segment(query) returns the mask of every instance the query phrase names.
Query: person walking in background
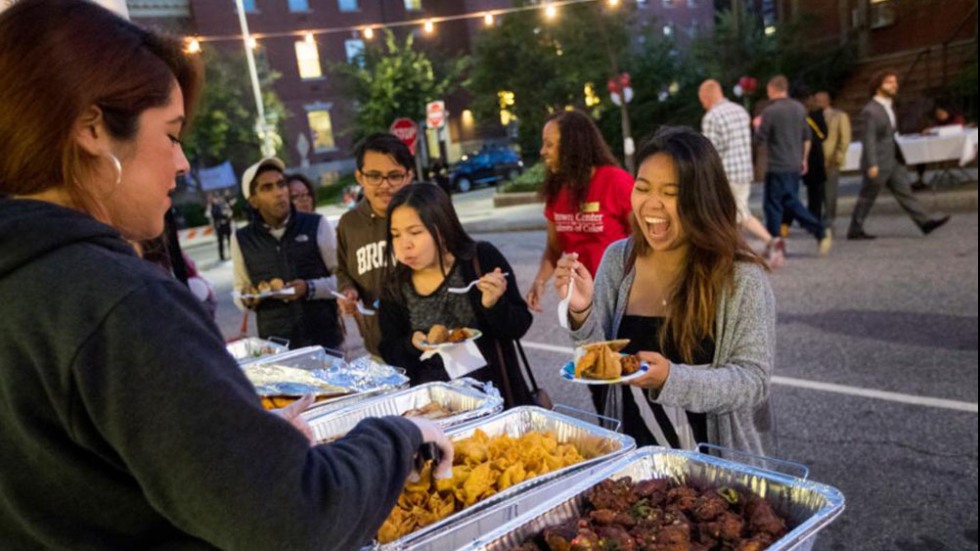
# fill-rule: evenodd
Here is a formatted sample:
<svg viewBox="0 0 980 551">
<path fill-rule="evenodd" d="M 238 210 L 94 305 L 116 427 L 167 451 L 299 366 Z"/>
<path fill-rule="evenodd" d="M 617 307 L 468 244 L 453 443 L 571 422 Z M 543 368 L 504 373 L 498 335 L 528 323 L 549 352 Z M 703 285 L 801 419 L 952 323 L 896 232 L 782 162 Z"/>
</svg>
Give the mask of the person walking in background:
<svg viewBox="0 0 980 551">
<path fill-rule="evenodd" d="M 329 221 L 321 215 L 297 212 L 290 203 L 283 161 L 275 157 L 267 157 L 246 169 L 242 177 L 242 193 L 257 213 L 251 224 L 236 231 L 231 242 L 234 267 L 234 288 L 242 293 L 263 281 L 281 280 L 285 288 L 294 288 L 294 294 L 262 299 L 242 299 L 235 302 L 241 307 L 256 310 L 259 337 L 277 337 L 289 340 L 292 348 L 316 345 L 336 349 L 343 343 L 343 336 L 339 321 L 336 298 L 332 294 L 336 289 L 337 252 L 336 235 Z"/>
<path fill-rule="evenodd" d="M 231 207 L 227 201 L 218 193 L 213 193 L 210 199 L 210 214 L 213 226 L 218 242 L 220 260 L 225 262 L 226 258 L 225 247 L 227 242 L 230 254 L 230 245 L 233 223 L 233 212 Z"/>
<path fill-rule="evenodd" d="M 396 192 L 414 179 L 414 157 L 406 145 L 391 133 L 377 133 L 367 137 L 357 150 L 355 176 L 365 195 L 353 209 L 343 214 L 337 226 L 338 249 L 338 289 L 348 300 L 338 300 L 342 313 L 353 316 L 363 339 L 365 349 L 374 356 L 380 357 L 381 329 L 377 315 L 362 315 L 356 307 L 359 300 L 366 309 L 375 310 L 383 285 L 382 272 L 391 255 L 387 248 L 387 206 Z"/>
<path fill-rule="evenodd" d="M 738 212 L 738 221 L 741 227 L 761 240 L 766 246 L 767 254 L 766 262 L 773 268 L 781 266 L 785 258 L 771 245 L 773 237 L 759 220 L 749 211 L 749 199 L 753 177 L 751 123 L 749 113 L 741 106 L 726 99 L 717 80 L 710 79 L 702 83 L 698 92 L 699 100 L 706 112 L 702 120 L 702 132 L 711 142 L 721 157 L 728 183 L 734 196 Z"/>
<path fill-rule="evenodd" d="M 546 246 L 541 257 L 538 271 L 526 298 L 529 308 L 541 313 L 541 301 L 545 286 L 554 271 L 556 263 L 563 253 L 577 253 L 580 260 L 593 275 L 608 244 L 630 234 L 630 207 L 629 200 L 633 180 L 629 173 L 621 169 L 591 117 L 580 111 L 559 111 L 549 117 L 543 128 L 540 154 L 547 170 L 541 193 L 546 203 L 544 214 L 548 221 Z"/>
<path fill-rule="evenodd" d="M 810 130 L 806 118 L 807 114 L 803 105 L 788 97 L 788 82 L 785 76 L 779 75 L 772 78 L 767 84 L 767 95 L 772 102 L 753 123 L 757 127 L 755 140 L 766 145 L 767 161 L 764 188 L 764 208 L 767 230 L 774 236 L 779 234 L 784 211 L 790 211 L 802 226 L 818 240 L 819 253 L 824 256 L 831 250 L 831 237 L 825 230 L 823 224 L 810 213 L 799 200 L 799 186 L 801 175 L 807 172 L 807 161 L 811 144 Z M 785 254 L 785 241 L 781 236 L 773 239 L 770 245 L 777 250 L 773 253 L 766 252 L 768 256 Z"/>
<path fill-rule="evenodd" d="M 802 176 L 803 183 L 807 189 L 807 210 L 818 220 L 823 220 L 823 207 L 826 177 L 825 160 L 823 146 L 827 133 L 827 128 L 822 109 L 817 108 L 813 96 L 805 86 L 798 87 L 796 98 L 808 109 L 806 121 L 810 131 L 811 143 L 807 160 L 807 170 Z M 789 227 L 794 219 L 792 212 L 785 210 L 781 232 L 782 236 L 788 234 Z"/>
<path fill-rule="evenodd" d="M 925 235 L 947 223 L 950 217 L 931 217 L 912 192 L 906 168 L 898 159 L 898 150 L 895 138 L 897 125 L 893 104 L 899 88 L 897 72 L 891 69 L 884 69 L 873 76 L 870 83 L 872 98 L 861 111 L 862 130 L 861 134 L 862 152 L 861 164 L 862 184 L 853 212 L 847 238 L 851 240 L 868 240 L 876 237 L 864 231 L 864 223 L 882 187 L 887 186 L 899 204 Z"/>
<path fill-rule="evenodd" d="M 286 175 L 286 180 L 289 187 L 289 195 L 290 201 L 297 212 L 308 213 L 316 213 L 316 195 L 314 186 L 311 179 L 300 173 Z"/>
<path fill-rule="evenodd" d="M 833 234 L 836 217 L 838 191 L 840 172 L 845 165 L 847 153 L 852 138 L 851 121 L 847 113 L 832 106 L 830 94 L 824 90 L 815 94 L 814 99 L 816 107 L 822 110 L 827 129 L 826 137 L 823 144 L 826 178 L 824 189 L 824 223 L 827 229 Z"/>
</svg>

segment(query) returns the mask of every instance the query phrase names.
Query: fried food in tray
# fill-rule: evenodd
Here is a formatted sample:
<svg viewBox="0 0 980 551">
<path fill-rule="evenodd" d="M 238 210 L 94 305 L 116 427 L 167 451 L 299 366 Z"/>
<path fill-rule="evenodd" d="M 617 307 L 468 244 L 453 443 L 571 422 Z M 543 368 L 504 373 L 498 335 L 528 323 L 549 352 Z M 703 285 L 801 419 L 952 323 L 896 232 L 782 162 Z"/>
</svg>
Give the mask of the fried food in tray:
<svg viewBox="0 0 980 551">
<path fill-rule="evenodd" d="M 274 278 L 267 281 L 259 281 L 256 285 L 251 285 L 241 290 L 241 298 L 263 298 L 271 296 L 291 294 L 290 289 L 287 289 L 284 280 L 280 278 Z"/>
<path fill-rule="evenodd" d="M 629 338 L 616 340 L 593 343 L 581 346 L 582 353 L 576 362 L 574 372 L 575 378 L 584 378 L 604 380 L 616 379 L 636 372 L 640 366 L 640 361 L 638 357 L 631 355 L 623 356 L 620 352 L 630 343 Z"/>
<path fill-rule="evenodd" d="M 547 431 L 533 431 L 516 438 L 506 434 L 490 437 L 477 428 L 471 436 L 454 442 L 453 478 L 436 481 L 431 475 L 432 463 L 426 464 L 418 482 L 407 484 L 397 503 L 377 534 L 378 541 L 383 544 L 391 542 L 529 479 L 586 460 L 572 444 L 560 444 L 554 433 Z"/>
<path fill-rule="evenodd" d="M 652 479 L 635 482 L 628 476 L 617 480 L 606 479 L 588 491 L 581 516 L 562 524 L 545 528 L 540 534 L 511 551 L 587 549 L 637 549 L 709 551 L 752 551 L 765 549 L 787 532 L 787 522 L 775 512 L 767 501 L 754 495 L 727 487 L 720 488 L 677 485 L 665 479 Z"/>
<path fill-rule="evenodd" d="M 472 331 L 466 328 L 454 328 L 450 330 L 445 325 L 437 324 L 432 326 L 426 336 L 426 344 L 433 345 L 438 345 L 448 343 L 459 343 L 464 341 L 472 336 Z"/>
<path fill-rule="evenodd" d="M 432 420 L 447 418 L 457 413 L 448 407 L 436 402 L 431 402 L 423 406 L 405 411 L 401 415 L 405 417 L 420 417 Z"/>
</svg>

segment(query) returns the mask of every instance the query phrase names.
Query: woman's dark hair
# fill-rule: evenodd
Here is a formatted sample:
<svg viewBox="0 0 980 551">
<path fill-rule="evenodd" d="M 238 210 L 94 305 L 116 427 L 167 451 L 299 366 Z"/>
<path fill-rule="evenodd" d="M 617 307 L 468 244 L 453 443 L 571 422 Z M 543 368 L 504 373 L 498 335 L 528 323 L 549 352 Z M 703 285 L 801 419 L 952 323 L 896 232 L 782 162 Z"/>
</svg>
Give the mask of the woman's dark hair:
<svg viewBox="0 0 980 551">
<path fill-rule="evenodd" d="M 475 242 L 463 229 L 449 197 L 438 185 L 426 182 L 416 182 L 401 188 L 392 198 L 388 206 L 386 215 L 387 221 L 386 245 L 390 261 L 386 264 L 384 281 L 395 283 L 383 285 L 382 295 L 388 300 L 402 302 L 401 283 L 409 280 L 411 276 L 411 269 L 394 261 L 394 252 L 391 228 L 392 213 L 401 206 L 408 206 L 415 210 L 428 232 L 432 235 L 437 248 L 437 256 L 443 275 L 448 267 L 443 265 L 443 259 L 447 251 L 460 260 L 469 260 L 475 253 Z"/>
<path fill-rule="evenodd" d="M 414 157 L 409 149 L 402 141 L 392 134 L 388 133 L 376 133 L 367 137 L 357 149 L 355 154 L 356 160 L 356 166 L 359 171 L 363 171 L 364 158 L 367 151 L 389 155 L 400 165 L 408 171 L 413 171 L 415 166 Z"/>
<path fill-rule="evenodd" d="M 720 157 L 708 139 L 691 129 L 683 127 L 664 127 L 642 145 L 636 155 L 636 165 L 641 168 L 645 161 L 659 154 L 671 157 L 677 172 L 679 219 L 689 244 L 689 252 L 676 289 L 669 298 L 668 309 L 670 313 L 660 335 L 662 350 L 669 335 L 684 361 L 690 363 L 704 337 L 713 337 L 717 306 L 724 291 L 733 285 L 735 262 L 749 262 L 765 267 L 764 262 L 745 242 L 737 222 L 737 208 Z M 634 216 L 633 221 L 634 254 L 643 256 L 654 253 L 645 239 Z"/>
<path fill-rule="evenodd" d="M 183 93 L 185 114 L 189 119 L 200 89 L 203 72 L 200 60 L 184 52 L 182 42 L 151 33 L 121 18 L 104 8 L 86 0 L 21 0 L 0 14 L 0 81 L 0 194 L 36 194 L 63 184 L 80 206 L 87 209 L 100 209 L 98 198 L 81 184 L 100 161 L 82 150 L 74 140 L 74 126 L 87 108 L 98 106 L 111 137 L 124 141 L 133 139 L 138 130 L 138 119 L 143 110 L 168 104 L 175 80 Z"/>
<path fill-rule="evenodd" d="M 600 131 L 590 116 L 578 110 L 556 112 L 545 121 L 545 125 L 551 122 L 557 123 L 559 134 L 559 144 L 558 148 L 559 166 L 557 174 L 548 170 L 541 191 L 543 199 L 547 202 L 552 201 L 558 194 L 562 186 L 567 186 L 572 204 L 575 209 L 585 200 L 594 168 L 609 165 L 618 166 L 618 162 L 605 142 Z"/>
<path fill-rule="evenodd" d="M 294 181 L 301 182 L 307 190 L 315 205 L 317 200 L 314 186 L 312 182 L 308 177 L 301 173 L 294 173 L 292 174 L 288 174 L 284 177 L 288 185 Z"/>
</svg>

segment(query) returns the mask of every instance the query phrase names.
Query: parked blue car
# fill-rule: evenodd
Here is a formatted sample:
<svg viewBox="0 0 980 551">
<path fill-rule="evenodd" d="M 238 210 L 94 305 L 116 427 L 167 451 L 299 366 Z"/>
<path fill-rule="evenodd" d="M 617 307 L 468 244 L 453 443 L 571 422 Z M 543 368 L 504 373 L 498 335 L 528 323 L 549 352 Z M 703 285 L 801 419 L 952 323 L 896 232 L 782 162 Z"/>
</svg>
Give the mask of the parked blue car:
<svg viewBox="0 0 980 551">
<path fill-rule="evenodd" d="M 477 185 L 495 184 L 500 181 L 515 179 L 523 170 L 523 164 L 516 152 L 507 147 L 499 146 L 484 146 L 479 151 L 467 156 L 453 167 L 449 176 L 452 189 L 459 192 L 465 192 Z"/>
</svg>

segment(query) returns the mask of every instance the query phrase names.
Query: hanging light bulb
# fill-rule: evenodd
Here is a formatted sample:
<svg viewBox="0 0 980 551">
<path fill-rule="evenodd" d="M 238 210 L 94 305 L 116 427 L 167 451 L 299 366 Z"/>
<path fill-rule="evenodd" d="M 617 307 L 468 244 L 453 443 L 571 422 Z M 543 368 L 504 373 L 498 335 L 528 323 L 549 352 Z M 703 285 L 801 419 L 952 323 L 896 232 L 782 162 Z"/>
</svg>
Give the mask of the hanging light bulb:
<svg viewBox="0 0 980 551">
<path fill-rule="evenodd" d="M 248 42 L 248 47 L 252 50 L 254 50 L 258 49 L 259 45 L 257 39 L 254 37 L 249 37 Z"/>
<path fill-rule="evenodd" d="M 485 26 L 490 27 L 494 26 L 494 18 L 493 14 L 487 12 L 484 16 L 484 22 Z"/>
<path fill-rule="evenodd" d="M 201 48 L 200 41 L 195 37 L 191 37 L 186 40 L 185 51 L 190 54 L 197 54 L 201 52 Z"/>
<path fill-rule="evenodd" d="M 548 4 L 545 9 L 545 15 L 547 19 L 553 19 L 557 17 L 557 7 L 552 4 Z"/>
<path fill-rule="evenodd" d="M 374 35 L 374 31 L 372 27 L 367 27 L 363 29 L 362 34 L 365 39 L 369 40 L 373 39 Z"/>
<path fill-rule="evenodd" d="M 618 7 L 619 5 L 619 0 L 608 0 L 608 3 L 609 7 L 614 8 Z"/>
<path fill-rule="evenodd" d="M 432 34 L 434 31 L 434 25 L 433 20 L 429 19 L 424 22 L 423 29 L 426 34 Z"/>
<path fill-rule="evenodd" d="M 315 43 L 315 38 L 313 33 L 312 32 L 308 32 L 306 33 L 305 34 L 305 42 L 310 45 L 314 45 Z"/>
</svg>

